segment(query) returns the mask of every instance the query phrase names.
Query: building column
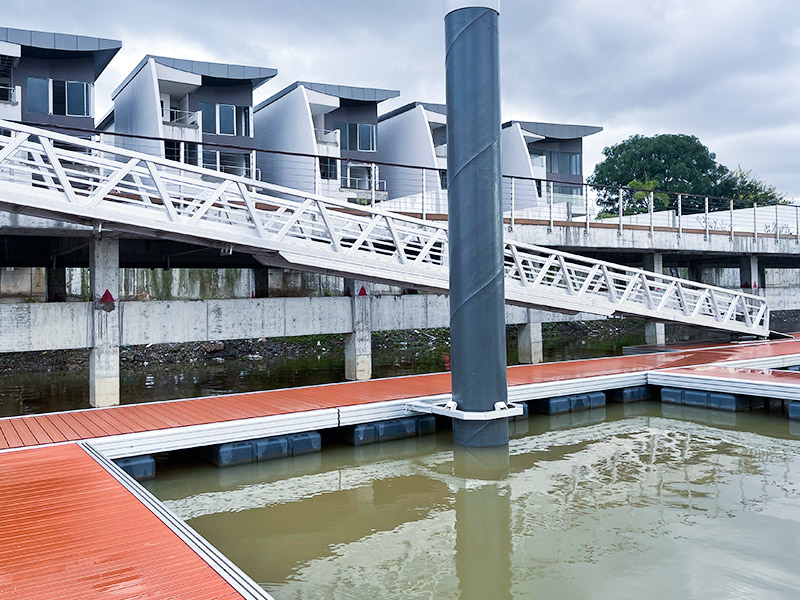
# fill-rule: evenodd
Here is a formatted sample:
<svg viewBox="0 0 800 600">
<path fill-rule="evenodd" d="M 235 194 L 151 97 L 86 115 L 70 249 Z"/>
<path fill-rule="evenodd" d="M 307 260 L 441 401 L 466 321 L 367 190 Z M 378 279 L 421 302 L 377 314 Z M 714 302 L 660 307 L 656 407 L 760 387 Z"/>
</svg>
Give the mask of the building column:
<svg viewBox="0 0 800 600">
<path fill-rule="evenodd" d="M 253 269 L 253 298 L 269 298 L 269 275 L 270 269 L 267 267 L 257 267 Z"/>
<path fill-rule="evenodd" d="M 46 302 L 65 302 L 67 297 L 66 272 L 66 268 L 46 268 Z"/>
<path fill-rule="evenodd" d="M 518 358 L 520 364 L 534 364 L 543 362 L 543 348 L 542 325 L 540 318 L 540 311 L 532 309 L 528 309 L 527 314 L 527 323 L 522 324 L 517 326 L 518 340 Z"/>
<path fill-rule="evenodd" d="M 371 311 L 369 289 L 369 283 L 358 280 L 344 279 L 345 294 L 352 296 L 353 333 L 345 334 L 345 379 L 350 380 L 367 380 L 371 378 L 372 367 L 371 340 Z"/>
<path fill-rule="evenodd" d="M 656 322 L 646 322 L 645 327 L 645 342 L 649 345 L 657 345 L 662 346 L 666 344 L 665 324 Z M 663 253 L 653 253 L 644 255 L 643 260 L 643 268 L 658 274 L 663 274 Z"/>
<path fill-rule="evenodd" d="M 701 283 L 703 282 L 702 271 L 702 263 L 699 261 L 690 261 L 688 268 L 688 279 L 695 282 Z"/>
<path fill-rule="evenodd" d="M 749 255 L 741 258 L 740 263 L 740 284 L 741 288 L 754 291 L 763 287 L 763 280 L 759 280 L 762 272 L 759 268 L 759 264 L 758 257 L 754 255 Z"/>
<path fill-rule="evenodd" d="M 90 404 L 94 407 L 118 405 L 120 401 L 119 380 L 119 276 L 119 240 L 94 237 L 90 244 L 90 299 L 92 303 L 93 345 L 90 354 Z"/>
</svg>

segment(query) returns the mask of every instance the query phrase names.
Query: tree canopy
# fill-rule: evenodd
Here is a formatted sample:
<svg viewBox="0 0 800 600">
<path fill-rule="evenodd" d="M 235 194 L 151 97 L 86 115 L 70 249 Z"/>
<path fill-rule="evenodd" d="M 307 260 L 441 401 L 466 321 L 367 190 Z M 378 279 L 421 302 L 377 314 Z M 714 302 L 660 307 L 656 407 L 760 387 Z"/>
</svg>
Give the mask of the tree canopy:
<svg viewBox="0 0 800 600">
<path fill-rule="evenodd" d="M 603 152 L 605 159 L 597 165 L 593 174 L 588 180 L 590 184 L 633 188 L 643 191 L 623 194 L 625 213 L 647 212 L 646 192 L 654 190 L 676 194 L 694 194 L 700 196 L 734 198 L 742 201 L 766 203 L 780 202 L 783 198 L 775 189 L 740 167 L 733 172 L 716 161 L 716 157 L 697 137 L 683 134 L 661 134 L 650 137 L 635 135 L 615 145 L 604 148 Z M 599 193 L 599 203 L 602 208 L 615 213 L 618 200 L 616 189 Z M 689 212 L 700 209 L 703 201 L 686 197 L 684 208 Z M 655 199 L 656 208 L 669 208 L 670 199 L 663 194 Z"/>
</svg>

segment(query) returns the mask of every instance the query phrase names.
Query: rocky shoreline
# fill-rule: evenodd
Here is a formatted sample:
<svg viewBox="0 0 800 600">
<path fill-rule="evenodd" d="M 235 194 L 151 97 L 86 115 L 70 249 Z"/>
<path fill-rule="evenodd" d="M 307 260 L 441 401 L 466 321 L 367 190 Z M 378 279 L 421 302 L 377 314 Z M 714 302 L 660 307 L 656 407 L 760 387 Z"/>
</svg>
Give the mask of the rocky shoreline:
<svg viewBox="0 0 800 600">
<path fill-rule="evenodd" d="M 266 338 L 245 340 L 187 343 L 156 344 L 120 348 L 121 370 L 126 371 L 144 367 L 168 370 L 180 370 L 188 364 L 197 366 L 232 361 L 268 361 L 272 356 L 298 357 L 330 352 L 344 352 L 344 337 L 340 335 L 319 335 L 288 338 Z M 0 373 L 68 372 L 88 369 L 89 350 L 83 349 L 0 354 Z M 543 335 L 546 344 L 567 344 L 579 339 L 589 339 L 595 337 L 612 338 L 636 335 L 642 331 L 642 322 L 626 319 L 610 319 L 603 321 L 571 322 L 543 324 Z M 374 332 L 372 338 L 373 352 L 399 350 L 412 346 L 434 348 L 449 354 L 449 329 Z M 508 327 L 507 332 L 510 344 L 516 339 L 516 327 Z"/>
</svg>

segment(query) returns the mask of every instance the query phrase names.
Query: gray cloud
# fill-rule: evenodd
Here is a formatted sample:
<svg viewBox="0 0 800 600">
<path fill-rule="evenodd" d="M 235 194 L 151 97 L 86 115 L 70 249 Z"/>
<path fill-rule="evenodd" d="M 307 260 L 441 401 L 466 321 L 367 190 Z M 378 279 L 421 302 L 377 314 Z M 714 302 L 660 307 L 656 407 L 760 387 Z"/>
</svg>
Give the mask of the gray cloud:
<svg viewBox="0 0 800 600">
<path fill-rule="evenodd" d="M 744 166 L 788 194 L 800 198 L 797 158 L 800 154 L 800 121 L 796 100 L 800 95 L 800 9 L 795 0 L 653 0 L 644 3 L 625 0 L 503 0 L 501 24 L 502 77 L 505 118 L 600 124 L 607 130 L 586 140 L 587 173 L 601 157 L 602 148 L 635 133 L 681 132 L 697 135 L 729 167 Z M 444 41 L 440 1 L 310 0 L 232 0 L 228 2 L 107 2 L 83 0 L 76 6 L 48 0 L 4 0 L 3 25 L 117 38 L 124 41 L 123 49 L 97 85 L 99 109 L 109 108 L 111 91 L 145 53 L 276 67 L 281 74 L 257 93 L 258 100 L 298 79 L 400 89 L 404 96 L 386 107 L 414 100 L 442 101 L 444 97 Z"/>
</svg>

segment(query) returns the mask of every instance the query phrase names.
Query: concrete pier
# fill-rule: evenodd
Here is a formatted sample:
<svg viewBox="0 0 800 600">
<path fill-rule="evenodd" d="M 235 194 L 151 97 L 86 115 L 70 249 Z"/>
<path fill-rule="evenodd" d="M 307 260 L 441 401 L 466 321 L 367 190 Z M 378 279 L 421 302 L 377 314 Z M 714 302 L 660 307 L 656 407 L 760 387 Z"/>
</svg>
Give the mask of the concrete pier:
<svg viewBox="0 0 800 600">
<path fill-rule="evenodd" d="M 118 309 L 119 285 L 119 239 L 93 237 L 90 244 L 90 283 L 93 344 L 90 353 L 90 404 L 94 407 L 100 407 L 116 405 L 120 403 L 119 378 L 119 365 L 120 313 Z"/>
<path fill-rule="evenodd" d="M 645 336 L 646 344 L 651 345 L 666 345 L 666 336 L 665 323 L 647 322 L 645 325 Z M 644 255 L 643 265 L 645 269 L 659 274 L 663 274 L 663 253 L 656 252 L 651 254 Z"/>
<path fill-rule="evenodd" d="M 66 268 L 48 268 L 46 271 L 46 302 L 65 302 L 67 298 Z"/>
<path fill-rule="evenodd" d="M 531 309 L 527 309 L 528 320 L 527 322 L 517 326 L 518 340 L 518 359 L 520 364 L 535 364 L 543 362 L 543 342 L 541 316 L 540 311 Z"/>
<path fill-rule="evenodd" d="M 372 355 L 371 350 L 371 298 L 369 294 L 370 283 L 352 279 L 344 279 L 345 293 L 351 294 L 352 312 L 352 333 L 345 334 L 345 379 L 350 380 L 367 380 L 371 378 Z"/>
</svg>

